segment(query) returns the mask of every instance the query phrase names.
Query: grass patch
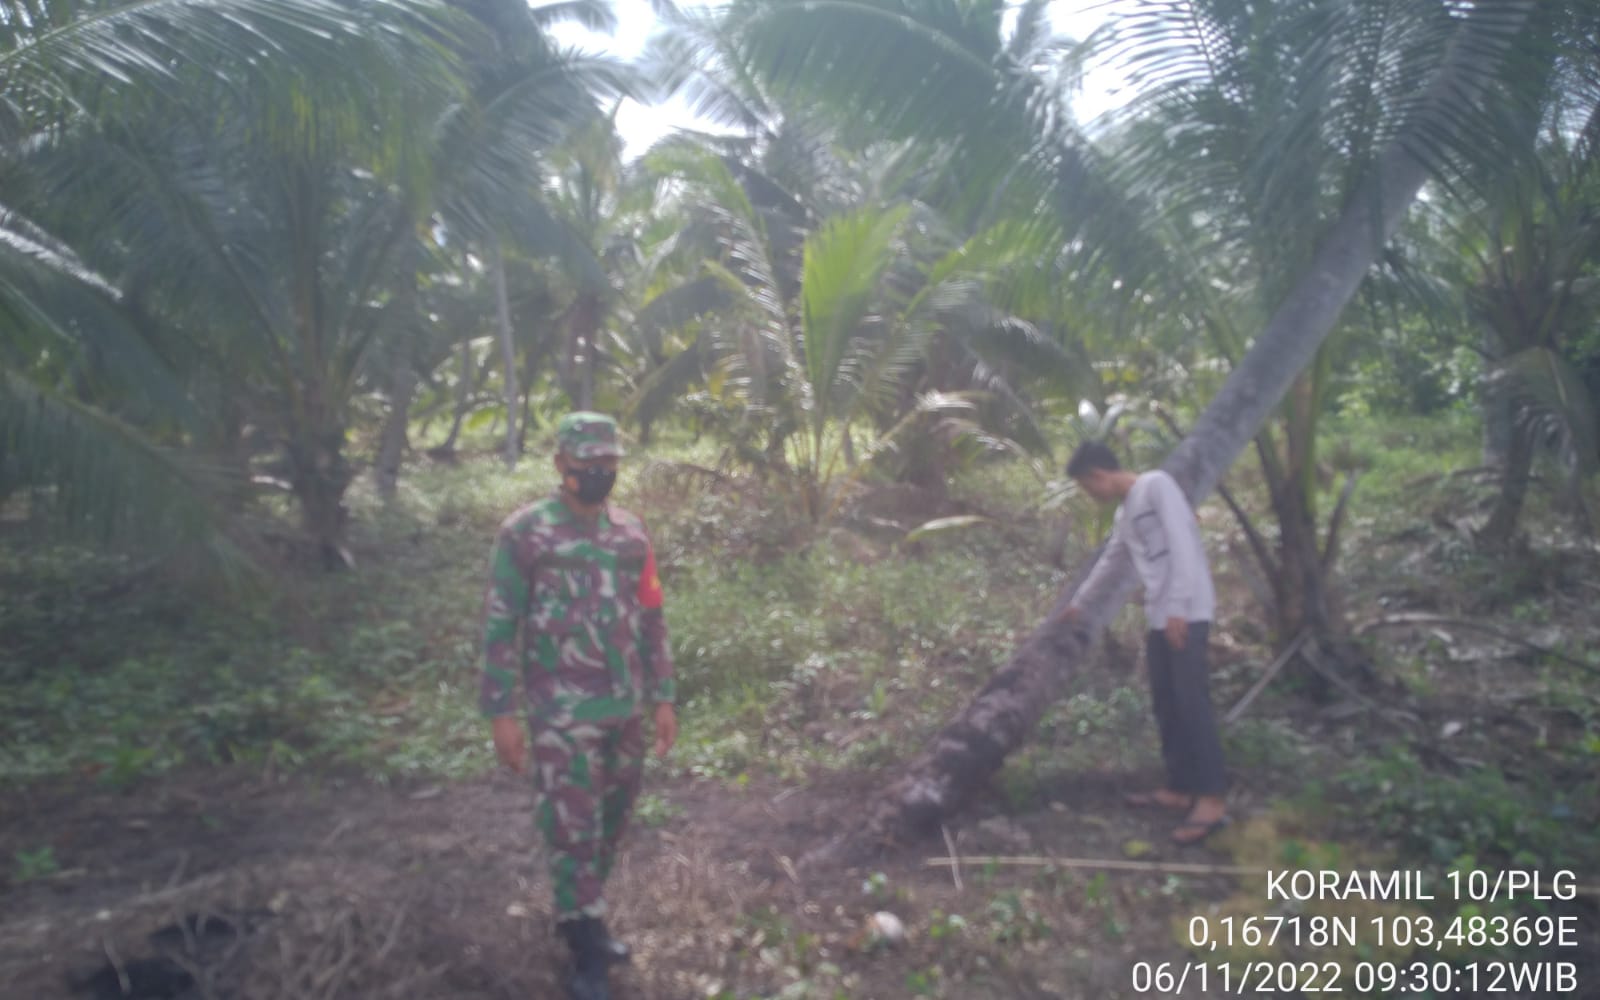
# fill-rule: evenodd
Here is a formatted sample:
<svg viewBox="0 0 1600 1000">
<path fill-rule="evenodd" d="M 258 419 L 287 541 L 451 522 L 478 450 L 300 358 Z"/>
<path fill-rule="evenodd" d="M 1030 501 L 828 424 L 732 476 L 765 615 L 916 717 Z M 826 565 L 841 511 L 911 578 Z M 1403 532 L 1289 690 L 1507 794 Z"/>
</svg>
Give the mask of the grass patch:
<svg viewBox="0 0 1600 1000">
<path fill-rule="evenodd" d="M 511 471 L 491 459 L 413 469 L 394 503 L 384 504 L 364 482 L 351 490 L 355 571 L 284 578 L 273 593 L 209 594 L 147 584 L 147 568 L 91 553 L 11 547 L 0 551 L 0 575 L 15 598 L 0 608 L 0 782 L 37 780 L 75 772 L 120 785 L 185 764 L 243 763 L 278 770 L 328 763 L 352 765 L 382 778 L 467 776 L 492 767 L 487 730 L 476 712 L 483 575 L 493 531 L 510 512 L 555 487 L 554 471 L 536 457 Z M 983 677 L 1031 620 L 1051 576 L 999 533 L 976 531 L 922 543 L 915 558 L 862 558 L 846 536 L 829 534 L 792 551 L 793 528 L 739 498 L 662 472 L 709 460 L 691 445 L 625 463 L 617 500 L 648 519 L 661 552 L 667 614 L 684 698 L 682 749 L 674 765 L 689 773 L 735 781 L 754 768 L 792 778 L 816 768 L 880 765 L 904 750 L 906 734 L 927 732 L 966 691 L 957 679 Z"/>
</svg>

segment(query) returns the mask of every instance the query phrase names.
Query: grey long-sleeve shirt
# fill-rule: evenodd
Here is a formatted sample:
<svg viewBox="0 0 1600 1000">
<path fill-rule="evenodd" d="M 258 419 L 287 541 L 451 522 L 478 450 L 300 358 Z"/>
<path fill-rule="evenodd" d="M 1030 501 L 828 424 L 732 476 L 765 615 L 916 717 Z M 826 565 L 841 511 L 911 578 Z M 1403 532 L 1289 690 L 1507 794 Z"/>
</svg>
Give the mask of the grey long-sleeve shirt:
<svg viewBox="0 0 1600 1000">
<path fill-rule="evenodd" d="M 1117 545 L 1127 549 L 1145 590 L 1145 613 L 1150 629 L 1163 629 L 1168 619 L 1176 616 L 1190 622 L 1213 621 L 1215 610 L 1215 593 L 1196 517 L 1177 482 L 1165 471 L 1153 470 L 1139 475 L 1117 512 L 1106 555 Z M 1080 590 L 1086 590 L 1108 571 L 1112 560 L 1102 557 Z"/>
</svg>

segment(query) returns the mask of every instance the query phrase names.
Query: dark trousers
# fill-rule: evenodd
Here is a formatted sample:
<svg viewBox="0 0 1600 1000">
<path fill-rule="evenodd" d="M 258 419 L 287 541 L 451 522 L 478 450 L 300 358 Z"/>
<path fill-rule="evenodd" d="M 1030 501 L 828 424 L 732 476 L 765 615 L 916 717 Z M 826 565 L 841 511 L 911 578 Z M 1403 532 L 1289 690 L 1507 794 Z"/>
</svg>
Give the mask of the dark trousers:
<svg viewBox="0 0 1600 1000">
<path fill-rule="evenodd" d="M 1209 694 L 1207 650 L 1209 622 L 1190 622 L 1183 649 L 1173 651 L 1163 630 L 1151 630 L 1147 639 L 1147 664 L 1154 712 L 1170 790 L 1188 795 L 1222 795 L 1228 784 L 1220 741 Z"/>
</svg>

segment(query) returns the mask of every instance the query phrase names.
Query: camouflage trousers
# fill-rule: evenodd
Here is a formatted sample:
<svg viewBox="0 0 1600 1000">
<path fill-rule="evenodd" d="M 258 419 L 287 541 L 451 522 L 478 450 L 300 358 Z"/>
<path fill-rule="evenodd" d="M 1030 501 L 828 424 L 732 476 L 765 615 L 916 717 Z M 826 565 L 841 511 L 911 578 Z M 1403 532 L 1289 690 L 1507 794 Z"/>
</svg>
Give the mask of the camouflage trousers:
<svg viewBox="0 0 1600 1000">
<path fill-rule="evenodd" d="M 644 750 L 642 717 L 637 716 L 601 722 L 576 722 L 558 726 L 536 721 L 532 749 L 534 778 L 537 795 L 536 821 L 547 842 L 557 921 L 604 916 L 603 886 L 610 872 L 641 784 Z"/>
</svg>

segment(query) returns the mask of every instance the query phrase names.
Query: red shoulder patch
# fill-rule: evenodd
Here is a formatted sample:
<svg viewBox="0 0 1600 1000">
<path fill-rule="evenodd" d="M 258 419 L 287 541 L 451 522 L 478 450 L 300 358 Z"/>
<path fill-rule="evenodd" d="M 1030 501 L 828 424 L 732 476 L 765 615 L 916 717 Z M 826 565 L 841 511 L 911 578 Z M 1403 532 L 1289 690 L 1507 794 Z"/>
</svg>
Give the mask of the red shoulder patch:
<svg viewBox="0 0 1600 1000">
<path fill-rule="evenodd" d="M 647 609 L 656 609 L 663 606 L 663 592 L 652 545 L 647 541 L 646 558 L 637 593 L 640 605 Z"/>
</svg>

